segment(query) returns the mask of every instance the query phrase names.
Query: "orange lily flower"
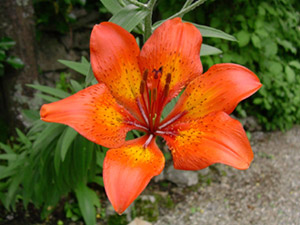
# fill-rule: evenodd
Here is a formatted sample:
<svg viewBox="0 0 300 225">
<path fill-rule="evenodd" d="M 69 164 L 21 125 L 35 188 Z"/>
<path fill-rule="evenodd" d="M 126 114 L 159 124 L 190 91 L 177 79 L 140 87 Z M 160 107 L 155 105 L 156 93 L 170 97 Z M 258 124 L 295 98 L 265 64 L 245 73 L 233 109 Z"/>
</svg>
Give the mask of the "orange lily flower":
<svg viewBox="0 0 300 225">
<path fill-rule="evenodd" d="M 109 148 L 104 161 L 103 172 L 104 184 L 107 195 L 115 210 L 120 214 L 127 208 L 144 189 L 152 177 L 158 175 L 162 172 L 165 161 L 162 153 L 155 143 L 155 137 L 160 136 L 164 138 L 171 151 L 175 168 L 185 170 L 199 170 L 215 163 L 223 163 L 242 170 L 248 168 L 253 158 L 253 153 L 243 127 L 239 122 L 228 115 L 233 111 L 239 102 L 256 92 L 262 86 L 256 75 L 246 68 L 235 64 L 220 64 L 212 66 L 206 73 L 202 74 L 202 66 L 199 55 L 202 39 L 200 32 L 191 23 L 183 23 L 179 17 L 164 22 L 147 41 L 141 51 L 136 42 L 134 36 L 118 25 L 108 22 L 104 22 L 94 27 L 91 35 L 90 44 L 91 62 L 94 74 L 100 83 L 89 87 L 65 99 L 49 104 L 43 105 L 41 111 L 41 120 L 65 124 L 73 128 L 89 140 Z M 170 114 L 161 121 L 161 117 L 164 106 L 184 88 L 185 89 L 178 102 Z M 126 133 L 133 129 L 142 131 L 146 133 L 143 137 L 125 142 Z"/>
</svg>

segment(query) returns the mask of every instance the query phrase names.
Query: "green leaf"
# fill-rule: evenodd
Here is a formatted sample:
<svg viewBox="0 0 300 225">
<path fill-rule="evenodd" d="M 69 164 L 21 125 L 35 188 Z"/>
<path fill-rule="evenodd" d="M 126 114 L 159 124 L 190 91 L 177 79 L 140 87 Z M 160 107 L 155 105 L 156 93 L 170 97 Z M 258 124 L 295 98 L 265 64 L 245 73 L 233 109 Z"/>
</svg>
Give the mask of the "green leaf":
<svg viewBox="0 0 300 225">
<path fill-rule="evenodd" d="M 226 33 L 222 31 L 208 26 L 192 23 L 201 33 L 203 37 L 210 37 L 223 39 L 231 41 L 237 41 L 237 39 L 233 36 Z"/>
<path fill-rule="evenodd" d="M 90 65 L 88 72 L 88 73 L 85 80 L 86 86 L 86 87 L 89 86 L 89 85 L 94 83 L 95 77 L 91 66 Z"/>
<path fill-rule="evenodd" d="M 264 46 L 265 50 L 265 55 L 269 57 L 272 56 L 276 55 L 278 50 L 278 48 L 277 44 L 273 41 L 267 41 Z"/>
<path fill-rule="evenodd" d="M 244 47 L 245 46 L 249 43 L 250 39 L 250 35 L 247 31 L 243 30 L 239 31 L 241 32 L 238 32 L 236 36 L 237 36 L 238 42 L 240 47 Z"/>
<path fill-rule="evenodd" d="M 296 77 L 295 73 L 292 68 L 287 65 L 285 66 L 285 70 L 287 77 L 286 77 L 288 82 L 291 83 L 293 83 L 295 81 L 295 77 Z"/>
<path fill-rule="evenodd" d="M 0 42 L 0 49 L 8 50 L 8 49 L 12 47 L 17 43 L 14 41 L 10 38 L 5 37 L 1 39 Z"/>
<path fill-rule="evenodd" d="M 70 146 L 74 140 L 78 133 L 72 128 L 71 127 L 67 127 L 64 131 L 61 137 L 62 137 L 62 142 L 60 147 L 61 153 L 61 160 L 64 161 L 66 154 Z"/>
<path fill-rule="evenodd" d="M 3 160 L 13 161 L 17 159 L 17 154 L 13 153 L 14 154 L 0 154 L 0 159 Z"/>
<path fill-rule="evenodd" d="M 24 65 L 23 61 L 19 58 L 12 56 L 11 56 L 7 58 L 6 61 L 6 62 L 12 66 L 13 68 L 18 69 L 23 68 L 24 66 Z"/>
<path fill-rule="evenodd" d="M 120 5 L 118 0 L 100 0 L 107 10 L 113 14 L 115 14 L 121 10 L 122 8 L 122 6 Z"/>
<path fill-rule="evenodd" d="M 115 23 L 119 25 L 125 29 L 129 32 L 130 32 L 146 17 L 149 13 L 150 12 L 146 9 L 142 8 L 142 9 L 130 4 L 131 5 L 128 5 L 112 16 L 109 21 Z"/>
<path fill-rule="evenodd" d="M 163 120 L 172 110 L 176 104 L 180 96 L 179 94 L 178 96 L 174 98 L 167 104 L 163 110 L 162 115 Z"/>
<path fill-rule="evenodd" d="M 61 99 L 57 98 L 51 96 L 38 93 L 35 95 L 41 98 L 50 103 L 53 102 L 59 101 Z"/>
<path fill-rule="evenodd" d="M 44 148 L 42 147 L 47 147 L 49 143 L 50 143 L 57 137 L 62 133 L 65 128 L 65 125 L 54 123 L 49 123 L 51 124 L 46 124 L 48 125 L 39 135 L 33 145 L 34 150 L 37 151 L 38 151 Z"/>
<path fill-rule="evenodd" d="M 205 56 L 210 55 L 221 54 L 222 52 L 221 50 L 215 47 L 209 45 L 203 44 L 202 44 L 200 52 L 200 56 Z"/>
<path fill-rule="evenodd" d="M 300 63 L 298 61 L 294 60 L 292 61 L 291 62 L 290 60 L 289 65 L 295 68 L 300 70 Z"/>
<path fill-rule="evenodd" d="M 16 133 L 17 131 L 18 137 L 19 137 L 21 142 L 27 147 L 25 148 L 30 148 L 32 144 L 31 142 L 25 134 L 21 132 L 17 127 L 16 129 Z"/>
<path fill-rule="evenodd" d="M 4 61 L 5 57 L 6 59 L 6 55 L 5 51 L 0 49 L 0 61 Z"/>
<path fill-rule="evenodd" d="M 14 154 L 14 152 L 12 148 L 8 145 L 6 145 L 0 142 L 0 149 L 5 151 L 6 153 L 10 154 Z"/>
<path fill-rule="evenodd" d="M 57 61 L 64 65 L 71 69 L 72 69 L 81 74 L 85 76 L 89 75 L 88 74 L 89 69 L 90 67 L 90 63 L 87 61 L 82 59 L 82 61 L 81 62 L 77 62 L 66 60 L 59 60 Z"/>
<path fill-rule="evenodd" d="M 32 122 L 35 122 L 33 121 L 39 120 L 40 116 L 39 112 L 35 110 L 22 110 L 22 113 L 24 117 Z"/>
<path fill-rule="evenodd" d="M 58 97 L 62 99 L 70 96 L 70 94 L 62 90 L 46 86 L 42 85 L 37 85 L 30 84 L 26 85 L 28 86 L 35 89 L 45 93 L 53 95 L 53 96 Z"/>
<path fill-rule="evenodd" d="M 78 92 L 83 89 L 83 88 L 80 83 L 72 79 L 70 80 L 73 90 L 75 91 L 73 92 Z"/>
<path fill-rule="evenodd" d="M 261 46 L 261 41 L 259 37 L 257 35 L 253 34 L 251 37 L 251 40 L 254 46 L 259 49 L 263 46 Z"/>
<path fill-rule="evenodd" d="M 100 203 L 99 199 L 94 191 L 87 187 L 84 183 L 80 183 L 75 190 L 75 194 L 79 205 L 80 210 L 83 216 L 84 220 L 87 225 L 95 225 L 96 223 L 96 211 L 94 206 L 100 207 Z"/>
</svg>

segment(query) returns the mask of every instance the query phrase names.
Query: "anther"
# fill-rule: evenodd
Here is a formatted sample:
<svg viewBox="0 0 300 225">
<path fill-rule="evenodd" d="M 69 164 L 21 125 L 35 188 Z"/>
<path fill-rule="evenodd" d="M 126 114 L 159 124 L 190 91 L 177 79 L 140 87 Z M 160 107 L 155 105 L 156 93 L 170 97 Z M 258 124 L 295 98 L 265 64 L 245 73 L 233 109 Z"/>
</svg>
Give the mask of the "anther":
<svg viewBox="0 0 300 225">
<path fill-rule="evenodd" d="M 153 91 L 153 101 L 156 101 L 157 97 L 157 88 L 154 88 Z"/>
<path fill-rule="evenodd" d="M 143 74 L 143 81 L 147 82 L 148 74 L 148 69 L 146 69 Z"/>
<path fill-rule="evenodd" d="M 170 84 L 171 80 L 171 75 L 172 74 L 168 73 L 166 79 L 166 84 Z"/>
<path fill-rule="evenodd" d="M 145 90 L 145 82 L 146 81 L 142 80 L 140 86 L 140 94 L 143 94 Z"/>
<path fill-rule="evenodd" d="M 163 96 L 167 97 L 169 92 L 169 84 L 166 84 L 163 91 Z"/>
</svg>

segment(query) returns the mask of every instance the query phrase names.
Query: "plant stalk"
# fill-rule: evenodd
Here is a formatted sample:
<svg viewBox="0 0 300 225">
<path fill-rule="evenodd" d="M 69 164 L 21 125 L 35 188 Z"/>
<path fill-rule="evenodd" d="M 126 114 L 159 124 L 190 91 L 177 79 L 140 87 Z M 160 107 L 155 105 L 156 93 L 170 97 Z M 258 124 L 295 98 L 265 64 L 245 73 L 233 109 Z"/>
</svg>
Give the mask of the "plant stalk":
<svg viewBox="0 0 300 225">
<path fill-rule="evenodd" d="M 157 0 L 149 0 L 148 4 L 147 5 L 148 11 L 149 9 L 149 13 L 146 17 L 145 20 L 145 24 L 144 39 L 144 43 L 145 43 L 147 39 L 151 36 L 152 32 L 152 17 L 153 11 L 156 1 Z"/>
</svg>

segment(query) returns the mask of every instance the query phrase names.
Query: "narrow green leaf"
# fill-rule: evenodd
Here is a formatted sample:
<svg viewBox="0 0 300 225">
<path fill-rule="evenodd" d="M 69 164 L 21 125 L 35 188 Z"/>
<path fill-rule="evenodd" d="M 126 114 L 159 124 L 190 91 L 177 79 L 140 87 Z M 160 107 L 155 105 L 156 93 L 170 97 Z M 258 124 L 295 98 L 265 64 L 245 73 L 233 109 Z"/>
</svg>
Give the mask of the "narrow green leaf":
<svg viewBox="0 0 300 225">
<path fill-rule="evenodd" d="M 40 117 L 40 115 L 38 111 L 34 110 L 22 110 L 22 114 L 24 117 L 32 122 L 38 120 Z"/>
<path fill-rule="evenodd" d="M 209 45 L 203 44 L 202 43 L 200 54 L 200 56 L 205 56 L 210 55 L 221 54 L 222 52 L 221 50 L 215 47 Z"/>
<path fill-rule="evenodd" d="M 172 99 L 165 107 L 162 114 L 162 118 L 165 118 L 172 110 L 176 104 L 179 98 L 179 94 L 178 96 Z"/>
<path fill-rule="evenodd" d="M 70 146 L 74 140 L 78 133 L 72 128 L 71 127 L 67 127 L 62 135 L 63 140 L 62 138 L 61 151 L 61 160 L 64 161 L 66 154 Z"/>
<path fill-rule="evenodd" d="M 17 154 L 13 153 L 11 154 L 0 154 L 0 159 L 3 160 L 13 161 L 17 159 Z"/>
<path fill-rule="evenodd" d="M 144 9 L 139 8 L 136 6 L 129 4 L 131 5 L 128 5 L 112 16 L 109 21 L 117 24 L 121 26 L 129 32 L 131 32 L 149 13 L 149 11 L 148 10 L 143 8 Z"/>
<path fill-rule="evenodd" d="M 84 220 L 87 225 L 95 225 L 96 223 L 96 211 L 94 205 L 98 206 L 99 207 L 100 202 L 95 192 L 82 183 L 80 183 L 75 190 L 75 194 L 79 205 L 80 210 L 83 216 Z"/>
<path fill-rule="evenodd" d="M 88 73 L 85 80 L 86 86 L 88 86 L 93 83 L 93 81 L 95 78 L 91 65 L 89 67 Z"/>
<path fill-rule="evenodd" d="M 78 92 L 83 89 L 83 88 L 80 83 L 72 79 L 70 80 L 73 90 L 75 91 L 73 92 Z"/>
<path fill-rule="evenodd" d="M 37 151 L 38 151 L 44 147 L 48 146 L 49 142 L 50 143 L 57 137 L 62 133 L 65 128 L 65 125 L 54 123 L 49 123 L 51 124 L 46 124 L 48 125 L 40 134 L 37 138 L 33 145 L 34 150 Z"/>
<path fill-rule="evenodd" d="M 120 5 L 118 0 L 100 0 L 103 5 L 104 5 L 107 10 L 113 14 L 116 14 L 118 12 L 122 9 L 122 6 Z"/>
<path fill-rule="evenodd" d="M 205 37 L 218 38 L 227 40 L 232 41 L 237 41 L 237 39 L 233 36 L 222 31 L 208 26 L 196 24 L 194 22 L 193 24 L 201 33 L 203 37 Z"/>
<path fill-rule="evenodd" d="M 232 41 L 237 41 L 237 39 L 233 36 L 222 31 L 208 26 L 191 23 L 202 33 L 200 34 L 204 37 L 218 38 L 227 40 Z M 155 29 L 161 25 L 165 20 L 159 20 L 161 21 L 157 21 L 153 26 L 153 29 Z M 192 22 L 186 21 L 182 21 L 185 22 L 190 23 Z"/>
<path fill-rule="evenodd" d="M 19 137 L 21 142 L 27 147 L 25 148 L 30 148 L 32 144 L 31 142 L 25 134 L 21 132 L 17 127 L 16 129 L 16 133 L 17 131 L 18 137 Z"/>
<path fill-rule="evenodd" d="M 89 75 L 88 74 L 89 69 L 90 65 L 90 63 L 86 60 L 82 60 L 81 62 L 77 62 L 66 60 L 59 60 L 57 61 L 64 65 L 71 69 L 72 69 L 81 74 L 85 76 Z"/>
<path fill-rule="evenodd" d="M 52 103 L 50 102 L 55 102 L 60 100 L 61 99 L 57 98 L 51 96 L 38 93 L 35 95 L 41 98 L 47 102 Z"/>
<path fill-rule="evenodd" d="M 42 85 L 37 85 L 30 84 L 26 85 L 37 90 L 40 90 L 42 92 L 53 95 L 53 96 L 61 98 L 65 98 L 70 96 L 70 94 L 64 91 L 59 89 L 46 86 Z"/>
<path fill-rule="evenodd" d="M 5 151 L 6 153 L 10 154 L 14 154 L 14 152 L 10 146 L 8 145 L 6 145 L 0 142 L 0 149 Z"/>
</svg>

